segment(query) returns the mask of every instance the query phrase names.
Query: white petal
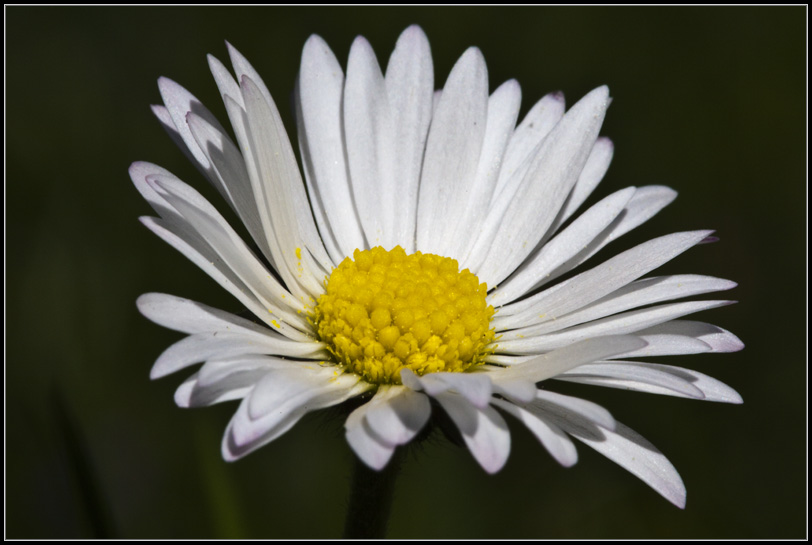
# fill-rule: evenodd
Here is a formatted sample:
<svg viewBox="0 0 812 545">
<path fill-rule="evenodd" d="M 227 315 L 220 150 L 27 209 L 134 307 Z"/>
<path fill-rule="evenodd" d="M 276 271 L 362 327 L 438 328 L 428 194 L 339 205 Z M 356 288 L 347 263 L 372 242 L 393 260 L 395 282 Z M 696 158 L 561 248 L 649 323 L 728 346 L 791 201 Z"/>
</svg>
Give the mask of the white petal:
<svg viewBox="0 0 812 545">
<path fill-rule="evenodd" d="M 630 309 L 668 300 L 688 297 L 701 294 L 731 289 L 736 286 L 735 282 L 711 277 L 696 275 L 676 275 L 665 277 L 653 277 L 632 282 L 599 300 L 585 307 L 553 321 L 533 327 L 535 334 L 548 333 L 561 330 L 574 325 L 584 323 Z"/>
<path fill-rule="evenodd" d="M 241 88 L 246 107 L 250 138 L 253 143 L 258 172 L 262 180 L 262 192 L 254 192 L 271 201 L 268 209 L 283 251 L 297 247 L 307 248 L 324 271 L 329 272 L 333 266 L 324 249 L 311 215 L 307 196 L 292 148 L 277 108 L 261 80 L 244 75 L 241 80 Z M 323 278 L 318 278 L 319 285 Z"/>
<path fill-rule="evenodd" d="M 221 402 L 244 398 L 272 367 L 271 360 L 255 360 L 249 363 L 239 359 L 233 359 L 217 363 L 227 364 L 227 368 L 212 376 L 204 376 L 203 369 L 186 380 L 176 391 L 175 400 L 178 406 L 186 408 L 209 406 Z M 276 367 L 291 364 L 283 360 L 276 360 Z"/>
<path fill-rule="evenodd" d="M 467 373 L 439 372 L 425 375 L 417 378 L 424 391 L 429 395 L 433 397 L 442 392 L 453 390 L 461 395 L 475 406 L 481 408 L 487 407 L 493 391 L 491 380 L 488 375 L 480 373 Z"/>
<path fill-rule="evenodd" d="M 555 460 L 565 467 L 570 467 L 578 461 L 578 455 L 574 445 L 567 435 L 556 425 L 544 419 L 544 413 L 531 407 L 523 408 L 503 400 L 495 399 L 493 403 L 519 420 L 534 434 Z"/>
<path fill-rule="evenodd" d="M 640 335 L 647 343 L 646 347 L 623 354 L 622 357 L 645 357 L 669 355 L 684 355 L 711 352 L 711 347 L 706 343 L 699 339 L 687 336 L 668 334 L 650 334 L 648 335 Z"/>
<path fill-rule="evenodd" d="M 188 366 L 215 358 L 222 358 L 254 354 L 260 354 L 319 359 L 329 359 L 329 355 L 324 349 L 324 344 L 314 341 L 309 343 L 280 339 L 269 330 L 267 335 L 263 335 L 233 331 L 219 331 L 195 334 L 185 338 L 169 347 L 159 356 L 150 373 L 150 378 L 155 379 L 168 375 Z"/>
<path fill-rule="evenodd" d="M 277 368 L 285 368 L 296 364 L 296 362 L 263 356 L 242 356 L 208 361 L 201 367 L 199 371 L 188 378 L 177 390 L 175 394 L 175 401 L 182 408 L 206 406 L 226 401 L 244 398 L 270 369 Z"/>
<path fill-rule="evenodd" d="M 536 400 L 526 405 L 534 407 L 548 414 L 554 414 L 569 418 L 575 415 L 603 428 L 610 429 L 615 429 L 615 420 L 607 410 L 599 405 L 589 401 L 575 397 L 560 394 L 544 390 L 537 390 Z"/>
<path fill-rule="evenodd" d="M 614 431 L 602 429 L 603 438 L 597 439 L 588 435 L 579 434 L 576 428 L 561 424 L 564 430 L 638 477 L 669 501 L 678 507 L 684 508 L 686 501 L 686 489 L 677 471 L 664 455 L 640 435 L 622 424 L 617 423 Z"/>
<path fill-rule="evenodd" d="M 226 44 L 230 59 L 236 75 L 236 80 L 240 85 L 242 93 L 242 85 L 243 79 L 247 77 L 256 85 L 256 89 L 269 104 L 274 102 L 267 88 L 259 74 L 242 54 L 228 42 Z M 244 103 L 240 102 L 241 107 L 245 107 Z"/>
<path fill-rule="evenodd" d="M 602 361 L 584 365 L 560 375 L 556 379 L 608 387 L 680 397 L 739 404 L 743 399 L 735 390 L 713 378 L 693 370 L 658 364 L 624 361 Z"/>
<path fill-rule="evenodd" d="M 243 107 L 241 93 L 239 85 L 232 75 L 222 62 L 212 55 L 208 55 L 207 58 L 210 70 L 213 76 L 222 97 L 229 96 L 234 100 L 240 101 L 241 108 Z"/>
<path fill-rule="evenodd" d="M 534 383 L 524 380 L 504 380 L 493 384 L 494 393 L 499 394 L 507 398 L 521 402 L 527 402 L 531 401 L 535 398 L 537 389 Z M 502 372 L 501 368 L 497 369 L 493 369 L 493 372 Z"/>
<path fill-rule="evenodd" d="M 228 426 L 223 443 L 223 457 L 229 461 L 237 459 L 277 438 L 290 429 L 307 412 L 338 404 L 370 388 L 368 384 L 359 382 L 357 377 L 345 374 L 334 376 L 334 368 L 321 368 L 314 365 L 309 368 L 304 366 L 287 369 L 273 369 L 260 381 L 243 401 Z"/>
<path fill-rule="evenodd" d="M 387 250 L 393 246 L 391 238 L 394 232 L 395 196 L 391 173 L 395 159 L 394 127 L 390 111 L 384 78 L 370 44 L 363 37 L 357 37 L 353 44 L 349 56 L 344 94 L 344 124 L 347 154 L 353 194 L 367 241 L 371 248 L 382 244 Z"/>
<path fill-rule="evenodd" d="M 231 357 L 252 354 L 264 354 L 268 349 L 255 339 L 238 334 L 219 333 L 214 332 L 189 336 L 171 345 L 159 356 L 150 373 L 150 378 L 156 379 L 167 375 L 194 364 L 213 358 Z"/>
<path fill-rule="evenodd" d="M 546 281 L 554 279 L 570 271 L 587 260 L 605 246 L 649 219 L 674 200 L 677 194 L 674 190 L 663 186 L 645 186 L 637 189 L 632 199 L 628 202 L 621 215 L 598 237 L 569 261 L 563 264 L 550 274 Z"/>
<path fill-rule="evenodd" d="M 432 100 L 432 117 L 434 116 L 437 110 L 442 94 L 442 90 L 438 89 L 433 93 Z"/>
<path fill-rule="evenodd" d="M 424 152 L 433 110 L 433 64 L 428 41 L 421 28 L 413 24 L 401 34 L 389 61 L 385 77 L 394 134 L 393 141 L 397 143 L 392 172 L 397 212 L 394 216 L 394 230 L 393 237 L 409 254 L 414 252 L 418 191 Z"/>
<path fill-rule="evenodd" d="M 512 197 L 516 190 L 540 144 L 561 119 L 565 111 L 565 101 L 562 93 L 557 92 L 546 95 L 531 108 L 517 127 L 512 136 L 505 154 L 504 163 L 499 175 L 499 180 L 495 194 L 499 195 L 507 188 L 508 195 Z"/>
<path fill-rule="evenodd" d="M 531 354 L 558 348 L 586 338 L 597 337 L 605 335 L 620 335 L 634 333 L 641 335 L 644 330 L 685 315 L 731 304 L 731 301 L 693 301 L 689 302 L 667 304 L 632 311 L 612 316 L 552 333 L 538 334 L 535 326 L 516 330 L 504 334 L 505 340 L 499 340 L 499 351 L 517 354 Z"/>
<path fill-rule="evenodd" d="M 281 316 L 277 316 L 255 296 L 230 267 L 224 264 L 222 260 L 197 233 L 177 223 L 171 223 L 158 218 L 143 217 L 139 220 L 153 232 L 180 252 L 212 278 L 244 305 L 256 316 L 262 320 L 270 327 L 289 338 L 303 341 L 310 340 L 309 336 L 289 325 Z"/>
<path fill-rule="evenodd" d="M 551 227 L 551 232 L 555 232 L 583 203 L 598 185 L 609 168 L 614 152 L 614 146 L 609 138 L 599 137 L 593 147 L 578 179 L 559 216 Z"/>
<path fill-rule="evenodd" d="M 481 281 L 491 285 L 496 285 L 512 273 L 531 252 L 553 222 L 576 181 L 596 140 L 609 102 L 607 87 L 600 87 L 587 95 L 572 108 L 556 126 L 545 140 L 534 159 L 504 216 L 502 224 L 490 248 L 488 259 L 477 273 Z"/>
<path fill-rule="evenodd" d="M 466 194 L 477 169 L 486 127 L 488 94 L 487 68 L 481 53 L 477 48 L 469 48 L 457 62 L 450 73 L 429 129 L 419 193 L 417 223 L 417 250 L 455 257 L 461 257 L 450 235 L 467 210 L 462 206 L 448 206 Z"/>
<path fill-rule="evenodd" d="M 159 121 L 164 129 L 173 141 L 188 159 L 204 176 L 208 177 L 209 173 L 205 166 L 199 162 L 187 145 L 183 137 L 177 128 L 168 109 L 162 105 L 152 105 L 151 109 L 153 113 Z"/>
<path fill-rule="evenodd" d="M 357 376 L 343 374 L 337 367 L 321 367 L 316 363 L 312 364 L 272 370 L 266 379 L 257 384 L 248 404 L 248 416 L 253 420 L 265 418 L 271 415 L 294 411 L 301 407 L 306 407 L 317 397 L 325 392 L 336 389 L 340 390 L 354 385 L 358 380 Z"/>
<path fill-rule="evenodd" d="M 471 233 L 475 241 L 464 262 L 464 268 L 468 268 L 477 274 L 488 257 L 490 247 L 499 230 L 505 214 L 544 140 L 551 130 L 560 120 L 564 113 L 564 98 L 560 93 L 554 93 L 546 96 L 533 106 L 511 136 L 499 174 L 493 200 L 487 215 L 482 223 L 481 232 Z"/>
<path fill-rule="evenodd" d="M 380 470 L 385 467 L 394 452 L 395 444 L 385 441 L 372 429 L 367 421 L 366 417 L 374 400 L 384 394 L 380 389 L 370 402 L 361 405 L 350 414 L 345 423 L 345 436 L 349 444 L 358 457 L 366 464 L 373 469 Z"/>
<path fill-rule="evenodd" d="M 598 362 L 591 364 L 586 364 L 560 375 L 557 379 L 639 391 L 665 392 L 682 397 L 701 399 L 705 397 L 702 391 L 680 376 L 664 372 L 648 364 L 642 363 L 613 361 L 615 362 Z"/>
<path fill-rule="evenodd" d="M 204 387 L 218 383 L 227 377 L 236 373 L 258 369 L 268 370 L 275 369 L 285 369 L 297 366 L 310 366 L 313 362 L 301 362 L 293 360 L 259 355 L 248 355 L 239 357 L 208 360 L 197 372 L 199 384 Z"/>
<path fill-rule="evenodd" d="M 466 444 L 477 462 L 489 473 L 496 473 L 504 466 L 510 451 L 510 434 L 503 418 L 491 407 L 480 409 L 475 407 L 462 397 L 451 393 L 441 393 L 435 397 L 449 415 L 461 433 Z"/>
<path fill-rule="evenodd" d="M 257 208 L 257 203 L 243 157 L 236 146 L 229 137 L 212 126 L 204 119 L 194 114 L 190 114 L 187 119 L 191 133 L 208 159 L 211 166 L 212 176 L 218 179 L 219 185 L 223 188 L 224 196 L 246 226 L 253 239 L 261 249 L 265 257 L 276 267 L 266 235 L 263 229 Z"/>
<path fill-rule="evenodd" d="M 165 178 L 169 178 L 178 179 L 171 172 L 159 166 L 146 162 L 135 162 L 130 165 L 129 172 L 130 176 L 136 188 L 139 192 L 155 211 L 163 217 L 168 213 L 176 212 L 151 186 L 147 181 L 147 177 L 161 176 Z"/>
<path fill-rule="evenodd" d="M 197 98 L 177 83 L 167 78 L 162 77 L 158 79 L 159 90 L 165 105 L 179 134 L 200 167 L 205 173 L 210 167 L 208 160 L 194 139 L 186 122 L 186 117 L 189 112 L 193 112 L 199 115 L 222 132 L 225 132 L 215 117 Z"/>
<path fill-rule="evenodd" d="M 484 137 L 476 174 L 467 192 L 455 196 L 454 206 L 466 211 L 451 228 L 449 239 L 457 243 L 453 247 L 449 247 L 450 255 L 467 256 L 477 240 L 472 234 L 480 232 L 488 214 L 495 192 L 497 179 L 502 166 L 505 149 L 512 134 L 518 114 L 521 101 L 521 92 L 519 84 L 514 80 L 509 80 L 499 87 L 489 98 L 487 108 L 487 117 Z M 463 262 L 461 269 L 468 268 Z"/>
<path fill-rule="evenodd" d="M 258 206 L 265 206 L 282 255 L 274 255 L 274 259 L 287 286 L 298 298 L 307 298 L 322 291 L 323 274 L 303 267 L 298 257 L 309 250 L 327 273 L 332 266 L 316 229 L 295 158 L 279 114 L 273 102 L 268 102 L 256 82 L 244 76 L 241 83 L 248 121 L 250 141 L 255 157 L 259 179 L 252 182 L 255 192 L 264 196 Z"/>
<path fill-rule="evenodd" d="M 142 314 L 152 321 L 164 327 L 189 334 L 212 332 L 224 330 L 252 332 L 264 335 L 269 330 L 246 319 L 201 303 L 172 295 L 157 293 L 148 293 L 139 297 L 137 301 L 137 307 Z"/>
<path fill-rule="evenodd" d="M 708 344 L 711 348 L 713 352 L 725 353 L 730 352 L 735 352 L 743 349 L 744 345 L 737 337 L 728 331 L 714 325 L 700 322 L 685 320 L 676 320 L 669 323 L 647 329 L 640 333 L 646 335 L 663 334 L 682 335 L 696 338 Z"/>
<path fill-rule="evenodd" d="M 519 379 L 534 382 L 539 382 L 555 376 L 580 365 L 637 350 L 645 346 L 645 341 L 635 336 L 623 335 L 625 336 L 610 336 L 584 340 L 547 353 L 525 362 L 514 365 L 500 372 L 488 374 L 495 384 Z"/>
<path fill-rule="evenodd" d="M 484 361 L 496 365 L 500 369 L 504 366 L 510 366 L 529 361 L 536 356 L 498 354 L 491 354 L 486 356 Z"/>
<path fill-rule="evenodd" d="M 690 354 L 708 352 L 733 352 L 741 350 L 745 345 L 733 334 L 717 326 L 705 323 L 683 320 L 674 320 L 636 333 L 648 343 L 647 347 L 624 355 L 626 357 L 637 357 Z"/>
<path fill-rule="evenodd" d="M 606 238 L 605 245 L 647 221 L 675 199 L 677 194 L 673 189 L 663 186 L 652 185 L 638 188 L 635 195 L 627 206 L 627 212 L 613 228 Z"/>
<path fill-rule="evenodd" d="M 321 234 L 335 238 L 336 251 L 330 254 L 334 263 L 338 263 L 355 249 L 364 247 L 364 239 L 352 196 L 345 157 L 345 148 L 342 121 L 342 97 L 344 82 L 343 72 L 331 50 L 321 38 L 314 35 L 309 38 L 304 47 L 296 95 L 299 141 L 309 193 L 315 210 L 320 211 L 317 217 Z"/>
<path fill-rule="evenodd" d="M 379 394 L 368 403 L 369 407 L 366 416 L 366 420 L 372 430 L 389 445 L 402 445 L 408 443 L 423 427 L 430 417 L 431 407 L 427 396 L 404 387 L 393 386 L 388 388 L 379 387 Z"/>
<path fill-rule="evenodd" d="M 488 296 L 488 302 L 494 306 L 499 307 L 520 297 L 540 285 L 556 268 L 570 259 L 590 243 L 619 215 L 634 193 L 636 188 L 631 187 L 616 192 L 602 200 L 576 219 L 572 224 L 546 244 L 533 256 L 529 257 L 509 279 Z"/>
<path fill-rule="evenodd" d="M 555 319 L 587 305 L 611 293 L 672 259 L 689 248 L 701 242 L 711 231 L 695 231 L 668 235 L 648 241 L 609 259 L 600 265 L 556 285 L 538 294 L 516 303 L 504 306 L 499 313 L 498 328 L 503 329 L 525 326 Z"/>
<path fill-rule="evenodd" d="M 197 382 L 197 373 L 195 373 L 188 378 L 175 390 L 174 399 L 177 405 L 182 408 L 191 408 L 191 397 Z"/>
<path fill-rule="evenodd" d="M 152 181 L 157 192 L 179 212 L 186 223 L 189 231 L 198 234 L 217 255 L 240 279 L 266 307 L 284 318 L 286 322 L 304 331 L 312 330 L 302 315 L 296 313 L 306 309 L 306 305 L 294 300 L 290 293 L 272 276 L 220 214 L 198 193 L 189 186 L 176 180 L 166 180 L 156 177 Z"/>
</svg>

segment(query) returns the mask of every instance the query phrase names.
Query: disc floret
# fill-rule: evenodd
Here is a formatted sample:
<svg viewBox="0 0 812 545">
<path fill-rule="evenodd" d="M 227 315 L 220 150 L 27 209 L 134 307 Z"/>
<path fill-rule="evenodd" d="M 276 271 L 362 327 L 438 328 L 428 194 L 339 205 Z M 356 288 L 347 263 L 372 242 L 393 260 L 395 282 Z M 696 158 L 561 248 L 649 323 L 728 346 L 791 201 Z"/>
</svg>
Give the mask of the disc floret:
<svg viewBox="0 0 812 545">
<path fill-rule="evenodd" d="M 368 382 L 384 384 L 399 384 L 401 369 L 407 368 L 419 375 L 436 372 L 461 372 L 482 362 L 493 350 L 494 331 L 489 325 L 495 309 L 486 302 L 487 286 L 467 269 L 460 271 L 456 259 L 418 252 L 407 254 L 399 245 L 389 251 L 379 247 L 368 250 L 355 250 L 352 258 L 345 258 L 326 280 L 326 293 L 319 297 L 315 310 L 315 323 L 319 336 L 338 360 L 350 371 L 362 375 Z"/>
</svg>

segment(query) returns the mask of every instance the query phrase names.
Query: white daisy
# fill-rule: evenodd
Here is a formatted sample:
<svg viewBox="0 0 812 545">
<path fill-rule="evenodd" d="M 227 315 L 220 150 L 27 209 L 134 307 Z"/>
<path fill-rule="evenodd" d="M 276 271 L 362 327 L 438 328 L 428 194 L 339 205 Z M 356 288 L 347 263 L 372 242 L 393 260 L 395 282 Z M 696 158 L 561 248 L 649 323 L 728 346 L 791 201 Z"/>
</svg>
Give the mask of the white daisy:
<svg viewBox="0 0 812 545">
<path fill-rule="evenodd" d="M 375 470 L 385 467 L 396 448 L 411 441 L 427 422 L 432 408 L 448 413 L 477 462 L 491 474 L 503 468 L 511 448 L 504 413 L 523 422 L 558 462 L 569 467 L 578 460 L 572 437 L 619 463 L 679 507 L 685 504 L 685 488 L 675 469 L 657 449 L 594 403 L 548 391 L 549 379 L 740 404 L 736 391 L 699 372 L 639 360 L 654 356 L 740 350 L 743 345 L 734 335 L 710 324 L 678 319 L 688 314 L 724 305 L 730 301 L 671 301 L 734 287 L 734 282 L 698 275 L 641 277 L 709 237 L 710 231 L 684 232 L 658 237 L 597 264 L 591 258 L 604 246 L 652 217 L 675 198 L 675 191 L 661 186 L 631 187 L 615 192 L 574 216 L 607 171 L 613 152 L 610 140 L 597 136 L 610 101 L 607 87 L 596 88 L 566 112 L 562 94 L 545 95 L 517 125 L 521 88 L 511 79 L 489 94 L 486 64 L 479 49 L 469 48 L 454 66 L 441 92 L 435 90 L 430 46 L 421 29 L 413 25 L 400 36 L 384 75 L 367 40 L 358 37 L 350 51 L 346 75 L 324 40 L 314 35 L 305 44 L 295 96 L 304 181 L 273 99 L 253 67 L 230 45 L 229 52 L 236 78 L 213 56 L 208 59 L 236 137 L 236 144 L 207 108 L 180 85 L 163 77 L 158 84 L 165 105 L 152 107 L 161 123 L 236 212 L 255 245 L 253 250 L 207 200 L 164 168 L 140 161 L 129 169 L 135 185 L 160 216 L 142 218 L 144 224 L 194 262 L 239 300 L 256 317 L 253 321 L 179 297 L 153 293 L 138 298 L 138 309 L 157 324 L 189 334 L 160 355 L 150 376 L 158 378 L 201 362 L 202 366 L 179 387 L 174 398 L 181 407 L 203 406 L 229 400 L 242 400 L 225 433 L 221 452 L 232 461 L 281 436 L 305 414 L 364 394 L 366 401 L 346 418 L 346 438 L 358 457 Z"/>
</svg>

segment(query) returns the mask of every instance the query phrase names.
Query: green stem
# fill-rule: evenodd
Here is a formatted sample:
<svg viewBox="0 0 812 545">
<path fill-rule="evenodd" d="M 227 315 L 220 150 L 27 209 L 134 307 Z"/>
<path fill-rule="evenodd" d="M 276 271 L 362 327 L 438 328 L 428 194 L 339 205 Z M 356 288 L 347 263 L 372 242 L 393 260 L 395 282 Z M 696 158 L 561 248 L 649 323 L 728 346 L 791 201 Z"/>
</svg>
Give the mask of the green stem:
<svg viewBox="0 0 812 545">
<path fill-rule="evenodd" d="M 344 539 L 380 539 L 385 537 L 386 528 L 392 504 L 396 478 L 402 461 L 402 448 L 398 448 L 386 467 L 380 471 L 376 471 L 370 468 L 356 456 L 354 456 L 354 467 L 349 502 L 345 524 Z"/>
</svg>

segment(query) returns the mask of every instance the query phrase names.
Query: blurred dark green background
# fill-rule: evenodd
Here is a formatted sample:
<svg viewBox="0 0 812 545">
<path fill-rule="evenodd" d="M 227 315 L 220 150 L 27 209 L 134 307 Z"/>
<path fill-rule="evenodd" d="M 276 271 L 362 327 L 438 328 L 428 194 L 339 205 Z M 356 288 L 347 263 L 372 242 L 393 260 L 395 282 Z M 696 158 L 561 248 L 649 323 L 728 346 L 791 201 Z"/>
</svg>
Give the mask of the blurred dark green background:
<svg viewBox="0 0 812 545">
<path fill-rule="evenodd" d="M 742 353 L 662 359 L 706 372 L 739 390 L 746 402 L 740 407 L 586 387 L 559 388 L 598 402 L 659 447 L 679 469 L 689 491 L 686 511 L 676 509 L 618 466 L 579 444 L 580 462 L 570 470 L 559 467 L 527 431 L 514 423 L 512 455 L 502 473 L 488 477 L 466 452 L 437 439 L 410 455 L 398 481 L 390 537 L 618 537 L 800 538 L 806 532 L 806 87 L 806 8 L 228 8 L 74 8 L 6 7 L 6 294 L 6 536 L 11 537 L 338 537 L 343 525 L 351 458 L 338 417 L 310 416 L 282 438 L 235 464 L 220 460 L 220 437 L 236 403 L 191 412 L 176 408 L 171 396 L 182 375 L 150 382 L 147 374 L 157 354 L 180 336 L 148 322 L 136 312 L 135 298 L 148 290 L 177 294 L 233 311 L 240 308 L 220 287 L 139 224 L 136 217 L 152 212 L 128 181 L 127 168 L 135 159 L 160 163 L 223 205 L 165 134 L 147 107 L 160 101 L 155 79 L 164 75 L 179 81 L 227 121 L 204 55 L 227 59 L 224 38 L 236 45 L 261 73 L 292 128 L 289 104 L 302 46 L 311 32 L 324 36 L 344 65 L 353 37 L 365 34 L 385 64 L 399 33 L 412 22 L 422 25 L 431 41 L 438 87 L 467 46 L 478 45 L 487 59 L 492 88 L 514 76 L 523 85 L 523 113 L 546 92 L 563 90 L 570 104 L 596 85 L 609 84 L 614 100 L 602 132 L 616 143 L 615 161 L 597 195 L 630 185 L 663 184 L 677 189 L 681 196 L 655 219 L 610 247 L 613 253 L 654 236 L 680 230 L 715 228 L 722 242 L 693 249 L 657 272 L 711 274 L 741 283 L 729 296 L 742 302 L 697 317 L 735 331 L 748 346 Z"/>
</svg>

